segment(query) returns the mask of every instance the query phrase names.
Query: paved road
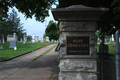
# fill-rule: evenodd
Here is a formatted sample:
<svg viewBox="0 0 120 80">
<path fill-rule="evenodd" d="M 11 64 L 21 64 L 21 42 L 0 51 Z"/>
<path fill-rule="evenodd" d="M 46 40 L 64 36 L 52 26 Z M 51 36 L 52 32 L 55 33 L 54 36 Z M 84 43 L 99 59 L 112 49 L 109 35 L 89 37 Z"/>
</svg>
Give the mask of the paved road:
<svg viewBox="0 0 120 80">
<path fill-rule="evenodd" d="M 27 54 L 22 56 L 9 61 L 4 62 L 0 62 L 0 80 L 59 80 L 57 79 L 59 71 L 58 65 L 55 64 L 58 62 L 56 62 L 58 58 L 58 54 L 59 53 L 55 52 L 55 48 L 53 49 L 49 52 L 43 56 L 33 62 L 31 62 L 33 59 L 42 54 L 48 50 L 56 44 L 52 44 L 52 45 L 47 46 L 43 48 Z"/>
</svg>

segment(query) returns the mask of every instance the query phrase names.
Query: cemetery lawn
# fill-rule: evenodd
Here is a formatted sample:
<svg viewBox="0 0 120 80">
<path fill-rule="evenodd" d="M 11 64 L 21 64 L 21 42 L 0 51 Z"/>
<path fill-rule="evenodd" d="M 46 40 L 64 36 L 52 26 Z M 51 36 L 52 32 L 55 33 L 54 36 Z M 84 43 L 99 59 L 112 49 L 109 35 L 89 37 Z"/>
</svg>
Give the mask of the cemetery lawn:
<svg viewBox="0 0 120 80">
<path fill-rule="evenodd" d="M 26 45 L 22 45 L 24 44 L 22 42 L 18 42 L 17 45 L 17 50 L 11 49 L 9 48 L 9 44 L 11 43 L 7 42 L 4 44 L 0 44 L 1 45 L 3 46 L 3 50 L 0 50 L 0 61 L 3 60 L 5 60 L 16 56 L 27 52 L 32 51 L 35 49 L 42 47 L 49 44 L 52 44 L 52 42 L 47 43 L 43 43 L 37 42 L 35 43 L 27 42 Z"/>
<path fill-rule="evenodd" d="M 109 43 L 108 45 L 108 49 L 110 54 L 116 54 L 116 45 L 112 44 L 114 43 Z M 95 46 L 97 49 L 97 53 L 99 53 L 99 44 L 95 45 Z"/>
</svg>

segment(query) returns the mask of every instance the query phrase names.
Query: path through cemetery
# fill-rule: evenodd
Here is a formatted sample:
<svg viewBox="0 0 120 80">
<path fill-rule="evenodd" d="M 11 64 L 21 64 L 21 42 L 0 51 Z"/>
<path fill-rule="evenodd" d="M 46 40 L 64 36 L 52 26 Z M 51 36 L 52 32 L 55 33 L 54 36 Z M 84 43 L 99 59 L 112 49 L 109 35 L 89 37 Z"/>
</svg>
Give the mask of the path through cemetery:
<svg viewBox="0 0 120 80">
<path fill-rule="evenodd" d="M 32 60 L 39 56 L 40 55 L 44 53 L 56 44 L 51 44 L 53 45 L 50 45 L 35 51 L 22 56 L 9 61 L 4 62 L 0 62 L 0 80 L 57 80 L 59 69 L 57 64 L 58 54 L 59 53 L 55 52 L 55 48 L 53 49 L 49 52 L 43 56 L 32 62 Z"/>
</svg>

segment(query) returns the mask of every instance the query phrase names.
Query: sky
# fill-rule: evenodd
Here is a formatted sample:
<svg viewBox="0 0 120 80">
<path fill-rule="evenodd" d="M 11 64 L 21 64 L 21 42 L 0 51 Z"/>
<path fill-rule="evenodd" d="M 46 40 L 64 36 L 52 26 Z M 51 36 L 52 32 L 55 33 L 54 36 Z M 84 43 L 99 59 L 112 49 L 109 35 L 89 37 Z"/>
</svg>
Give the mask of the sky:
<svg viewBox="0 0 120 80">
<path fill-rule="evenodd" d="M 42 23 L 35 20 L 35 18 L 34 16 L 31 20 L 31 18 L 27 18 L 27 19 L 24 17 L 25 15 L 19 12 L 18 11 L 14 6 L 15 11 L 18 13 L 18 18 L 19 16 L 22 24 L 23 22 L 23 29 L 26 29 L 27 35 L 28 36 L 29 35 L 33 36 L 34 33 L 36 35 L 34 36 L 39 36 L 39 38 L 40 40 L 45 32 L 46 27 L 48 24 L 50 20 L 51 20 L 55 21 L 52 15 L 51 10 L 49 10 L 49 14 L 50 16 L 46 18 L 44 22 Z M 52 8 L 56 8 L 55 4 L 54 6 L 53 4 Z M 13 9 L 9 9 L 9 14 L 12 10 Z"/>
</svg>

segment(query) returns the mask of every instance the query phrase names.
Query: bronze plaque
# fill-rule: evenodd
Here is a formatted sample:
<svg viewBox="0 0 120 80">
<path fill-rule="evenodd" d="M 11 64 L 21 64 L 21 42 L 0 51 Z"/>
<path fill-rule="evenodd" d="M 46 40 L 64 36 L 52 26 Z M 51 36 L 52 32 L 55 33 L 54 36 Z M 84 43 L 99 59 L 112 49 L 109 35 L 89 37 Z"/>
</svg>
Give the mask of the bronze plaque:
<svg viewBox="0 0 120 80">
<path fill-rule="evenodd" d="M 88 36 L 66 36 L 66 50 L 67 48 L 66 53 L 68 55 L 79 55 L 81 56 L 84 55 L 82 56 L 86 55 L 90 55 L 90 37 Z"/>
</svg>

